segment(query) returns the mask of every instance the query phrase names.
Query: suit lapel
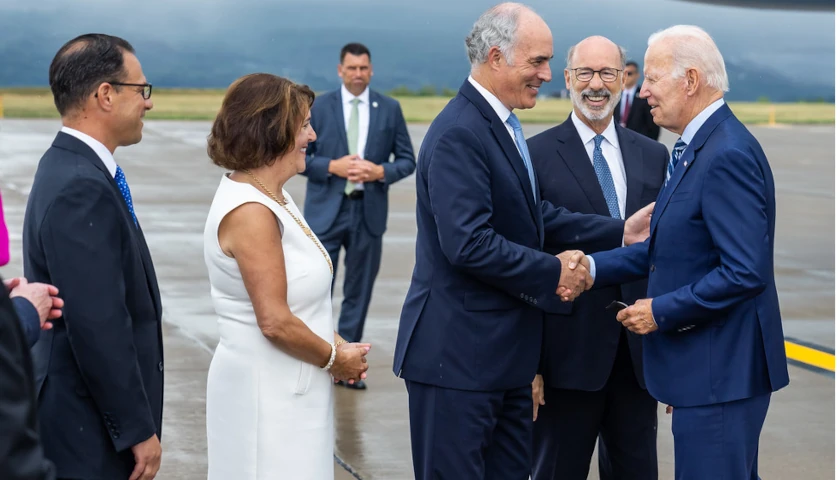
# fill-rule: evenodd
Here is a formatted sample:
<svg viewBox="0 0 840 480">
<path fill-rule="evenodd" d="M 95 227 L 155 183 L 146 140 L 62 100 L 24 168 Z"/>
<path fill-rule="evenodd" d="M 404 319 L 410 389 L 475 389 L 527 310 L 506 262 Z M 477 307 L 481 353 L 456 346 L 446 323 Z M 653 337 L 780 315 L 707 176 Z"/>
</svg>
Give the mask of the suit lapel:
<svg viewBox="0 0 840 480">
<path fill-rule="evenodd" d="M 510 134 L 499 116 L 485 99 L 467 80 L 462 86 L 460 92 L 474 104 L 490 122 L 491 130 L 499 143 L 508 161 L 514 170 L 518 178 L 534 221 L 539 227 L 540 223 L 538 219 L 541 215 L 538 211 L 534 199 L 534 192 L 523 160 Z"/>
<path fill-rule="evenodd" d="M 559 128 L 558 138 L 559 144 L 558 153 L 580 186 L 590 204 L 597 214 L 611 216 L 603 192 L 588 154 L 570 116 Z"/>
<path fill-rule="evenodd" d="M 651 233 L 655 230 L 657 224 L 671 197 L 681 181 L 693 164 L 696 157 L 696 153 L 700 150 L 710 135 L 721 122 L 733 114 L 725 103 L 707 119 L 700 128 L 695 136 L 689 143 L 676 166 L 670 179 L 660 192 L 651 220 Z"/>
<path fill-rule="evenodd" d="M 644 180 L 643 179 L 643 160 L 641 148 L 627 132 L 627 130 L 621 127 L 617 127 L 617 131 L 620 148 L 625 168 L 627 184 L 627 192 L 625 202 L 625 218 L 630 217 L 632 213 L 638 211 L 641 207 Z"/>
<path fill-rule="evenodd" d="M 366 153 L 371 151 L 371 147 L 378 129 L 380 118 L 380 110 L 379 106 L 381 102 L 378 101 L 378 95 L 374 91 L 370 90 L 369 95 L 369 119 L 368 130 L 366 139 L 365 156 L 367 158 L 371 157 Z"/>
<path fill-rule="evenodd" d="M 341 143 L 344 147 L 344 149 L 349 155 L 349 149 L 346 132 L 346 127 L 341 96 L 341 89 L 335 91 L 333 95 L 333 112 L 335 121 L 337 122 L 339 135 Z"/>
</svg>

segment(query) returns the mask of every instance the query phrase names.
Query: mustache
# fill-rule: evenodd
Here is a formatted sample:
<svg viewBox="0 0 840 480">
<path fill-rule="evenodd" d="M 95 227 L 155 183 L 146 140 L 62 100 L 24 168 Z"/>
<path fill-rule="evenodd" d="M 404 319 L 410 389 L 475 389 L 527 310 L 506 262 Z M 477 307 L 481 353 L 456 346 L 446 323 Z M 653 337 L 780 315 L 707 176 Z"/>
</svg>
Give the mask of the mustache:
<svg viewBox="0 0 840 480">
<path fill-rule="evenodd" d="M 611 93 L 608 89 L 604 88 L 596 90 L 588 88 L 581 92 L 581 96 L 603 96 L 607 97 L 607 99 L 611 98 Z"/>
</svg>

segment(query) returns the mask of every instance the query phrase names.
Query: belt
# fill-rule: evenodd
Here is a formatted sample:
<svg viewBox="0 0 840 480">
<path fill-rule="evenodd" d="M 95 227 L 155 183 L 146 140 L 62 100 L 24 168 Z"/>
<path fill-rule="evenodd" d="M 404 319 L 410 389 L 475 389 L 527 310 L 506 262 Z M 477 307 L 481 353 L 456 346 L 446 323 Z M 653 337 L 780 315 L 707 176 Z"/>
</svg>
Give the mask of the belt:
<svg viewBox="0 0 840 480">
<path fill-rule="evenodd" d="M 362 199 L 364 196 L 364 191 L 362 190 L 354 190 L 349 194 L 345 194 L 346 197 L 352 200 L 358 199 Z"/>
</svg>

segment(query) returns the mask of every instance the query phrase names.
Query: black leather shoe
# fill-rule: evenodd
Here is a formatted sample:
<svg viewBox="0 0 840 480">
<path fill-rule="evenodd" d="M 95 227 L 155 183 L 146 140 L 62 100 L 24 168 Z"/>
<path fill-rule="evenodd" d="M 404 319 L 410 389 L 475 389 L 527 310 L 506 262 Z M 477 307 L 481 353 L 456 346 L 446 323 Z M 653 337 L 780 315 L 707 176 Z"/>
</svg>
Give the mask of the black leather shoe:
<svg viewBox="0 0 840 480">
<path fill-rule="evenodd" d="M 367 388 L 365 383 L 362 379 L 353 383 L 352 384 L 344 381 L 340 381 L 336 382 L 336 385 L 343 386 L 350 389 L 363 390 Z"/>
</svg>

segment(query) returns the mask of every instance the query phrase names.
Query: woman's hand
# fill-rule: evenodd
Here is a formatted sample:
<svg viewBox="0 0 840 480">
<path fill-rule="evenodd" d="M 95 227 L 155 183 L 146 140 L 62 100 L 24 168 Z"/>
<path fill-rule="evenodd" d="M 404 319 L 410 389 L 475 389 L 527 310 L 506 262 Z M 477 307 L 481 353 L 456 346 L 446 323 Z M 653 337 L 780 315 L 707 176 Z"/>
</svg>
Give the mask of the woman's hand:
<svg viewBox="0 0 840 480">
<path fill-rule="evenodd" d="M 365 357 L 371 346 L 370 344 L 354 343 L 344 343 L 336 348 L 336 358 L 332 367 L 329 371 L 335 379 L 345 381 L 352 383 L 366 378 L 366 372 L 369 368 Z"/>
</svg>

